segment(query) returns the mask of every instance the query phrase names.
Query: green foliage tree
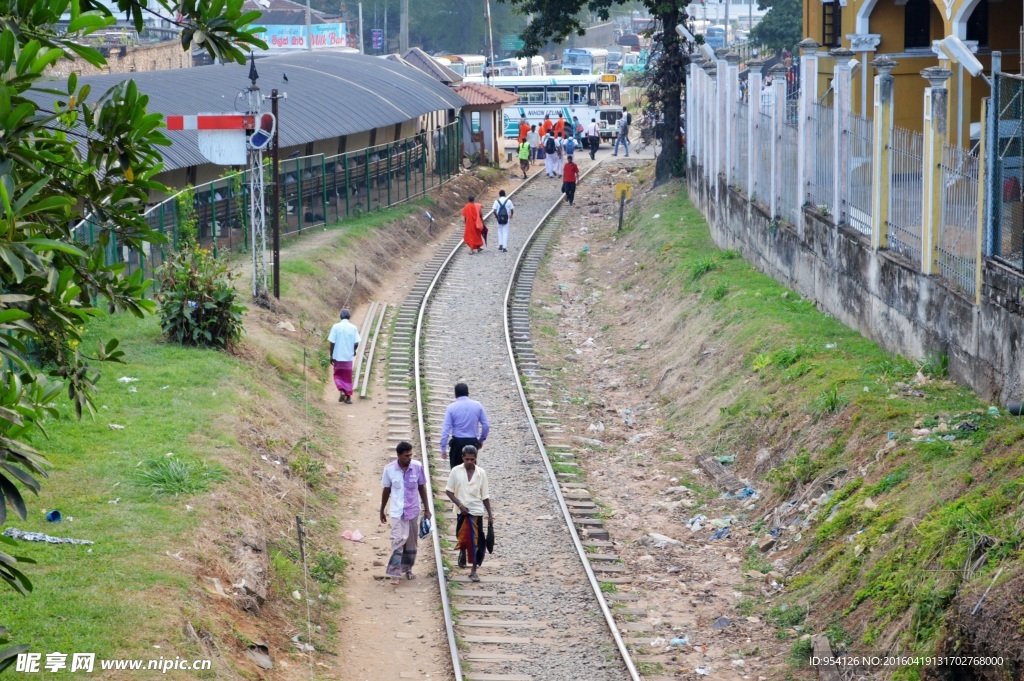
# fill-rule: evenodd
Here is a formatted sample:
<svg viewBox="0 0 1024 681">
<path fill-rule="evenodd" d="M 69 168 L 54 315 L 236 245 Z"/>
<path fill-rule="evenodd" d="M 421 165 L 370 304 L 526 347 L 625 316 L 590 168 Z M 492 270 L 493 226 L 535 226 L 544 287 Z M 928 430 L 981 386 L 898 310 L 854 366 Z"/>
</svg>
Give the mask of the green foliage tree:
<svg viewBox="0 0 1024 681">
<path fill-rule="evenodd" d="M 758 0 L 758 8 L 762 10 L 769 9 L 761 20 L 750 32 L 750 41 L 756 45 L 762 45 L 772 51 L 777 53 L 784 49 L 793 50 L 795 45 L 802 40 L 802 6 L 799 0 Z"/>
<path fill-rule="evenodd" d="M 148 227 L 141 213 L 150 191 L 165 189 L 152 179 L 161 169 L 160 146 L 170 144 L 161 132 L 162 114 L 147 112 L 147 100 L 130 80 L 95 95 L 72 75 L 65 84 L 47 77 L 44 69 L 62 59 L 78 58 L 102 68 L 104 56 L 86 44 L 88 35 L 115 22 L 112 12 L 94 0 L 0 0 L 0 362 L 4 371 L 0 387 L 0 526 L 6 522 L 8 507 L 23 520 L 27 512 L 22 489 L 37 493 L 49 463 L 29 442 L 43 431 L 43 418 L 55 412 L 53 402 L 65 390 L 79 415 L 92 409 L 91 397 L 99 376 L 89 362 L 119 360 L 116 340 L 103 343 L 90 355 L 80 347 L 85 323 L 106 309 L 144 315 L 153 305 L 142 298 L 149 285 L 138 272 L 128 277 L 122 264 L 106 265 L 104 251 L 112 240 L 134 249 L 163 238 Z M 244 62 L 246 48 L 264 47 L 251 26 L 260 13 L 243 13 L 241 0 L 118 0 L 118 8 L 141 31 L 146 15 L 178 16 L 183 50 L 198 44 L 217 59 Z M 0 551 L 0 579 L 24 595 L 32 586 L 18 566 L 27 561 Z M 81 243 L 72 227 L 88 215 L 94 221 L 97 239 L 92 245 Z M 10 664 L 21 647 L 0 649 L 0 671 Z M 71 19 L 66 29 L 57 27 L 64 13 Z"/>
<path fill-rule="evenodd" d="M 643 0 L 642 5 L 656 20 L 646 82 L 650 111 L 664 115 L 664 143 L 656 163 L 656 181 L 661 182 L 677 174 L 684 165 L 682 145 L 680 138 L 681 97 L 689 58 L 674 27 L 688 20 L 689 0 Z M 522 13 L 533 15 L 533 20 L 520 35 L 525 44 L 521 54 L 534 55 L 550 40 L 560 42 L 573 33 L 585 35 L 584 19 L 595 15 L 601 20 L 608 20 L 612 6 L 623 4 L 621 0 L 506 0 Z"/>
</svg>

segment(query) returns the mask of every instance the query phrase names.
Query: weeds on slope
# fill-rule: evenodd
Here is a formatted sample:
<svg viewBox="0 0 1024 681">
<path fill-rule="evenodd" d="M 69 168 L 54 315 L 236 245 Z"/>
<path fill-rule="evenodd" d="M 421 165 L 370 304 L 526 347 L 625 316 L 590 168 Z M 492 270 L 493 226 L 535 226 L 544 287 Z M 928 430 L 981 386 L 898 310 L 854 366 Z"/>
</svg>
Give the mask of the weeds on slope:
<svg viewBox="0 0 1024 681">
<path fill-rule="evenodd" d="M 696 419 L 704 405 L 724 402 L 710 428 L 691 437 L 695 446 L 734 456 L 741 473 L 763 481 L 770 508 L 812 485 L 827 497 L 813 517 L 800 513 L 799 538 L 783 553 L 794 576 L 785 596 L 791 604 L 814 602 L 810 622 L 842 631 L 852 647 L 929 653 L 938 649 L 948 611 L 965 588 L 991 581 L 999 566 L 1020 569 L 1024 542 L 1024 426 L 979 400 L 970 390 L 946 380 L 949 358 L 935 352 L 918 361 L 894 356 L 822 312 L 809 300 L 755 270 L 732 251 L 720 251 L 713 243 L 706 222 L 678 186 L 658 188 L 664 195 L 642 207 L 627 223 L 627 242 L 648 256 L 637 272 L 648 269 L 653 295 L 691 301 L 676 324 L 680 334 L 703 334 L 734 361 L 735 370 L 704 376 L 698 406 L 677 410 L 672 418 L 682 423 Z M 894 678 L 919 678 L 921 669 L 906 666 Z M 767 452 L 767 460 L 754 461 L 759 449 Z M 827 622 L 820 613 L 834 613 Z"/>
</svg>

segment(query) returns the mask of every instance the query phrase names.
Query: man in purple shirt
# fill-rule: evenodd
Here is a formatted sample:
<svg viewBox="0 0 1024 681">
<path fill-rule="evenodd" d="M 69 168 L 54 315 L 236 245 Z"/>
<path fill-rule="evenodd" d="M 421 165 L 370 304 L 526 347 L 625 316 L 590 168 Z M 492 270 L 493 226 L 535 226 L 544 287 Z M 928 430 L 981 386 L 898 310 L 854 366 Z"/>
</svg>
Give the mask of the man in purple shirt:
<svg viewBox="0 0 1024 681">
<path fill-rule="evenodd" d="M 469 398 L 469 389 L 466 383 L 458 383 L 454 388 L 456 400 L 447 406 L 441 434 L 440 449 L 442 458 L 449 454 L 450 469 L 462 464 L 462 454 L 464 446 L 471 445 L 480 450 L 489 434 L 489 423 L 484 409 L 480 403 Z"/>
<path fill-rule="evenodd" d="M 421 506 L 426 519 L 431 519 L 431 511 L 427 500 L 425 475 L 421 463 L 412 460 L 412 444 L 403 441 L 396 446 L 397 460 L 386 465 L 382 478 L 382 494 L 380 510 L 380 523 L 388 523 L 387 516 L 390 515 L 392 547 L 392 553 L 385 572 L 391 579 L 392 584 L 399 584 L 403 574 L 410 580 L 415 579 L 412 569 L 416 558 L 418 537 L 418 522 Z M 389 514 L 384 513 L 390 499 Z"/>
</svg>

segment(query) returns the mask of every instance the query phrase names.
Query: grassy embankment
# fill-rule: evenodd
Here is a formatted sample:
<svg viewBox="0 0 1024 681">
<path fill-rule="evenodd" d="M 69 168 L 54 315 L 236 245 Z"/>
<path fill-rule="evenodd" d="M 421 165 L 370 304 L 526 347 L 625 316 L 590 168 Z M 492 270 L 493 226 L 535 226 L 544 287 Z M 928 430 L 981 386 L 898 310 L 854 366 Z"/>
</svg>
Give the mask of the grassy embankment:
<svg viewBox="0 0 1024 681">
<path fill-rule="evenodd" d="M 740 474 L 752 477 L 757 450 L 768 447 L 776 462 L 761 482 L 769 509 L 816 485 L 816 494 L 833 492 L 801 530 L 786 556 L 791 566 L 783 605 L 759 606 L 778 625 L 780 638 L 798 637 L 793 627 L 828 632 L 833 642 L 865 651 L 934 652 L 941 646 L 949 616 L 961 599 L 970 598 L 970 608 L 1001 567 L 1003 571 L 988 598 L 1011 602 L 1000 589 L 1021 572 L 1024 517 L 1024 422 L 993 412 L 968 389 L 945 380 L 946 359 L 938 355 L 917 363 L 892 355 L 816 309 L 815 305 L 748 266 L 738 253 L 716 249 L 702 215 L 688 202 L 682 184 L 656 190 L 664 197 L 651 200 L 629 222 L 628 244 L 648 257 L 630 279 L 645 278 L 655 295 L 691 301 L 676 324 L 681 333 L 703 333 L 732 360 L 734 370 L 706 377 L 699 406 L 666 404 L 669 428 L 681 433 L 696 420 L 710 426 L 687 437 L 697 451 L 736 455 Z M 766 572 L 771 568 L 753 549 L 746 565 Z M 810 641 L 797 638 L 794 659 L 804 658 Z M 921 670 L 903 667 L 894 678 L 917 678 Z M 702 413 L 703 404 L 724 402 L 716 415 Z M 1006 631 L 1005 655 L 1016 632 Z M 762 521 L 754 529 L 762 534 L 771 527 Z M 989 641 L 994 655 L 1005 642 Z"/>
<path fill-rule="evenodd" d="M 238 355 L 164 344 L 157 317 L 112 316 L 90 323 L 84 347 L 92 347 L 97 339 L 121 338 L 125 365 L 103 365 L 95 417 L 75 418 L 70 404 L 60 404 L 60 417 L 47 423 L 49 438 L 34 442 L 54 464 L 38 498 L 31 498 L 28 522 L 9 519 L 10 527 L 94 541 L 92 547 L 20 543 L 14 552 L 39 562 L 25 570 L 36 587 L 28 599 L 0 591 L 0 623 L 9 626 L 12 641 L 29 644 L 34 652 L 95 652 L 100 657 L 216 657 L 182 632 L 186 620 L 203 639 L 209 633 L 217 650 L 232 659 L 258 637 L 269 642 L 277 659 L 287 645 L 267 633 L 267 620 L 305 621 L 305 607 L 295 604 L 290 594 L 303 583 L 292 521 L 305 488 L 310 492 L 306 514 L 312 584 L 322 594 L 329 594 L 344 565 L 331 508 L 337 496 L 327 478 L 324 451 L 341 449 L 319 408 L 305 406 L 306 388 L 314 405 L 319 402 L 321 386 L 315 367 L 306 386 L 302 370 L 302 345 L 309 346 L 312 363 L 322 340 L 316 336 L 284 341 L 255 332 L 243 338 Z M 259 618 L 237 609 L 212 606 L 202 576 L 222 576 L 232 560 L 232 543 L 261 527 L 267 539 L 270 597 Z M 348 220 L 338 228 L 314 231 L 325 249 L 353 249 L 388 224 L 433 203 L 424 201 Z M 289 282 L 298 277 L 322 277 L 323 268 L 299 256 L 282 262 L 284 307 L 290 309 Z M 336 633 L 321 611 L 318 650 Z M 42 518 L 46 509 L 60 509 L 65 521 L 55 525 Z M 215 664 L 213 676 L 232 675 L 230 660 Z M 288 493 L 283 503 L 270 500 L 268 486 Z M 287 243 L 300 250 L 305 236 Z M 246 325 L 253 332 L 252 310 Z M 119 383 L 120 376 L 138 380 Z"/>
</svg>

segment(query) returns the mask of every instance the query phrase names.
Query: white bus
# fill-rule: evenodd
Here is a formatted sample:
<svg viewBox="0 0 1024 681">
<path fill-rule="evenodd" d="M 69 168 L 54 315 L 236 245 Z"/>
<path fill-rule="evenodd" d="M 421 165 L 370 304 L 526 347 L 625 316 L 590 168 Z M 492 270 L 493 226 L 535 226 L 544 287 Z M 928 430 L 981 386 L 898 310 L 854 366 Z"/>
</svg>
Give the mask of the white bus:
<svg viewBox="0 0 1024 681">
<path fill-rule="evenodd" d="M 494 67 L 492 69 L 492 75 L 499 76 L 541 76 L 545 75 L 545 61 L 543 57 L 537 56 L 530 58 L 509 58 L 495 61 Z"/>
<path fill-rule="evenodd" d="M 483 55 L 462 55 L 448 54 L 441 56 L 451 62 L 450 68 L 459 75 L 465 78 L 468 76 L 483 76 L 486 59 Z"/>
<path fill-rule="evenodd" d="M 604 75 L 495 77 L 488 82 L 492 86 L 519 95 L 519 103 L 504 108 L 503 113 L 504 136 L 508 138 L 517 138 L 520 119 L 524 116 L 530 124 L 540 125 L 547 114 L 553 122 L 561 112 L 565 120 L 571 122 L 574 115 L 584 127 L 596 118 L 600 128 L 602 139 L 615 138 L 615 124 L 622 112 L 619 77 L 611 74 Z M 467 80 L 482 82 L 483 78 L 472 78 Z"/>
<path fill-rule="evenodd" d="M 600 74 L 608 71 L 608 50 L 599 48 L 568 48 L 563 52 L 562 69 L 567 71 L 573 75 Z"/>
</svg>

